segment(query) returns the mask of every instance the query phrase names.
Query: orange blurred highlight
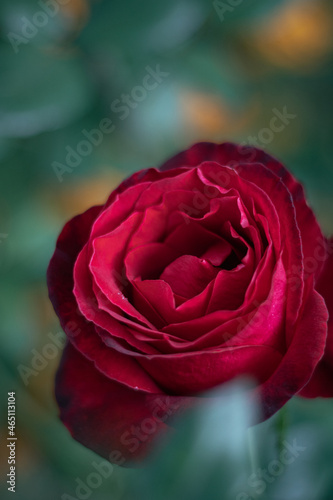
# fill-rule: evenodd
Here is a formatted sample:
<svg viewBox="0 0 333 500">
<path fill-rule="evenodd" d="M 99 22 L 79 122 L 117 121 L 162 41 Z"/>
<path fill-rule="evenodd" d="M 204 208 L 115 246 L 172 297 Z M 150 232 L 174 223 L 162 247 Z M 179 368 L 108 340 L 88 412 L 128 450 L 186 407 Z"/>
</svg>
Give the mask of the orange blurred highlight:
<svg viewBox="0 0 333 500">
<path fill-rule="evenodd" d="M 253 36 L 253 44 L 255 48 L 261 55 L 272 63 L 281 67 L 292 69 L 306 70 L 314 68 L 320 64 L 323 59 L 330 53 L 333 47 L 333 40 L 332 36 L 333 26 L 332 19 L 326 10 L 325 6 L 321 3 L 307 2 L 296 0 L 287 4 L 280 9 L 269 19 L 265 18 L 264 23 L 255 27 L 255 32 Z"/>
<path fill-rule="evenodd" d="M 228 134 L 237 133 L 244 129 L 252 121 L 258 110 L 254 102 L 250 103 L 245 111 L 240 116 L 218 96 L 190 90 L 186 90 L 180 94 L 180 113 L 183 118 L 185 130 L 189 131 L 190 135 L 198 136 L 201 140 L 206 139 L 210 140 L 214 137 L 219 137 L 223 134 Z"/>
<path fill-rule="evenodd" d="M 60 5 L 62 12 L 65 17 L 69 18 L 71 22 L 77 28 L 81 28 L 87 21 L 89 17 L 90 11 L 89 2 L 86 0 L 70 0 L 66 4 Z"/>
<path fill-rule="evenodd" d="M 225 104 L 219 97 L 197 92 L 188 91 L 181 95 L 181 101 L 182 115 L 184 118 L 186 127 L 194 128 L 196 131 L 208 134 L 214 134 L 226 127 L 230 117 L 230 112 Z"/>
<path fill-rule="evenodd" d="M 123 181 L 125 176 L 121 172 L 113 171 L 108 175 L 100 175 L 102 176 L 83 179 L 73 177 L 73 182 L 70 182 L 69 178 L 65 180 L 68 182 L 67 186 L 62 186 L 58 192 L 48 193 L 49 200 L 51 198 L 58 212 L 64 218 L 69 218 L 75 215 L 83 212 L 94 205 L 104 204 L 112 191 Z M 75 173 L 69 175 L 75 176 Z"/>
</svg>

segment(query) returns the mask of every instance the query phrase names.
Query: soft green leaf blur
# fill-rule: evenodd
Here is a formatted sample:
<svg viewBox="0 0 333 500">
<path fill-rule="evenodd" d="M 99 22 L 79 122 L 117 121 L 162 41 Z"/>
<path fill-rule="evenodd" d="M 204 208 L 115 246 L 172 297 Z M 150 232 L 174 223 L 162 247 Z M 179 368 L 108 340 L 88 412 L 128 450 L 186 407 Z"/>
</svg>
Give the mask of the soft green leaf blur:
<svg viewBox="0 0 333 500">
<path fill-rule="evenodd" d="M 332 201 L 333 179 L 332 155 L 333 119 L 333 8 L 331 0 L 242 0 L 238 1 L 182 0 L 136 2 L 132 0 L 0 0 L 0 275 L 1 350 L 0 354 L 1 406 L 1 487 L 7 499 L 6 401 L 8 391 L 16 391 L 17 404 L 18 462 L 16 500 L 60 499 L 65 494 L 75 497 L 76 479 L 86 480 L 99 457 L 74 441 L 59 421 L 53 393 L 54 377 L 62 351 L 51 340 L 61 330 L 47 297 L 45 274 L 58 235 L 65 221 L 94 204 L 102 202 L 124 177 L 141 168 L 159 165 L 164 159 L 199 140 L 255 143 L 281 159 L 304 184 L 310 202 L 327 236 L 333 229 Z M 332 471 L 332 429 L 333 407 L 331 401 L 292 400 L 287 406 L 283 417 L 279 414 L 244 437 L 246 406 L 240 393 L 229 388 L 225 407 L 209 407 L 183 421 L 183 438 L 160 448 L 153 463 L 137 473 L 115 467 L 111 476 L 85 498 L 98 499 L 247 499 L 331 499 L 333 494 Z M 258 494 L 247 482 L 255 467 L 267 468 L 286 441 L 292 443 L 296 438 L 306 449 Z M 286 108 L 288 117 L 278 133 L 271 130 L 271 120 Z M 108 118 L 115 128 L 104 133 L 94 146 L 94 131 Z M 22 365 L 32 370 L 38 353 L 46 362 L 24 379 Z M 149 74 L 158 71 L 163 75 L 149 78 L 149 90 L 142 87 Z M 54 349 L 52 360 L 43 355 L 50 343 Z M 81 143 L 91 137 L 88 148 Z"/>
<path fill-rule="evenodd" d="M 331 498 L 333 483 L 331 472 L 333 463 L 332 454 L 333 439 L 329 415 L 333 410 L 333 401 L 314 402 L 310 412 L 302 400 L 295 400 L 287 404 L 284 410 L 288 415 L 288 426 L 283 435 L 281 447 L 276 427 L 281 415 L 276 415 L 268 421 L 251 427 L 254 420 L 258 415 L 258 409 L 250 403 L 246 390 L 247 384 L 238 382 L 229 384 L 210 394 L 204 406 L 193 412 L 178 422 L 177 435 L 157 448 L 144 469 L 133 472 L 128 488 L 130 498 L 140 498 L 139 491 L 146 500 L 171 500 L 175 498 L 190 500 L 256 500 L 257 498 L 273 500 L 287 499 L 292 500 L 325 500 Z"/>
</svg>

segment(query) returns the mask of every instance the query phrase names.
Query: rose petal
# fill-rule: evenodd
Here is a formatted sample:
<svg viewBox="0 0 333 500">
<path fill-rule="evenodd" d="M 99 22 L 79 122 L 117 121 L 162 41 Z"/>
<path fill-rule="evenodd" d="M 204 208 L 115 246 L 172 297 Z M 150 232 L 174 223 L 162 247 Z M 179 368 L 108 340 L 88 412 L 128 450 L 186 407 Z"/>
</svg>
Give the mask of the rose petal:
<svg viewBox="0 0 333 500">
<path fill-rule="evenodd" d="M 192 255 L 182 255 L 169 264 L 164 270 L 159 279 L 166 281 L 171 287 L 174 293 L 179 295 L 188 299 L 197 295 L 203 291 L 210 281 L 212 281 L 218 274 L 219 270 L 211 265 L 208 261 L 204 260 Z"/>
<path fill-rule="evenodd" d="M 304 303 L 296 325 L 294 335 L 285 355 L 276 370 L 272 375 L 257 391 L 263 403 L 264 411 L 264 418 L 268 418 L 277 411 L 293 396 L 304 388 L 311 378 L 319 361 L 322 357 L 324 352 L 326 342 L 328 313 L 325 303 L 322 297 L 312 288 L 312 284 L 308 281 L 306 292 L 307 299 Z"/>
<path fill-rule="evenodd" d="M 101 206 L 95 206 L 83 213 L 71 219 L 64 227 L 58 238 L 55 251 L 50 261 L 47 272 L 47 280 L 50 299 L 64 329 L 67 319 L 66 307 L 69 301 L 71 307 L 74 298 L 72 293 L 73 285 L 73 267 L 78 254 L 88 239 L 93 222 L 100 212 Z"/>
<path fill-rule="evenodd" d="M 149 394 L 133 390 L 109 379 L 96 370 L 93 364 L 85 358 L 69 343 L 65 349 L 56 379 L 56 397 L 60 410 L 60 416 L 63 422 L 76 440 L 112 462 L 122 465 L 127 465 L 147 454 L 156 436 L 168 430 L 170 420 L 173 415 L 182 411 L 190 402 L 190 398 L 168 396 L 162 393 Z M 139 438 L 137 432 L 141 433 Z"/>
<path fill-rule="evenodd" d="M 300 395 L 306 397 L 333 397 L 333 295 L 332 291 L 333 275 L 333 238 L 327 243 L 327 257 L 325 260 L 323 251 L 317 256 L 324 261 L 324 267 L 320 278 L 316 287 L 317 291 L 322 295 L 329 313 L 327 342 L 326 340 L 325 354 L 319 363 L 310 381 L 301 392 Z"/>
<path fill-rule="evenodd" d="M 141 356 L 137 358 L 142 367 L 150 374 L 165 391 L 175 394 L 194 394 L 211 388 L 238 376 L 249 375 L 257 379 L 259 383 L 265 381 L 282 360 L 283 355 L 270 346 L 254 345 L 243 345 L 238 347 L 232 347 L 224 349 L 203 351 L 173 355 L 163 355 Z"/>
<path fill-rule="evenodd" d="M 165 268 L 179 256 L 179 252 L 176 251 L 163 243 L 155 242 L 142 245 L 131 250 L 125 255 L 124 263 L 126 271 L 126 275 L 129 281 L 133 281 L 135 278 L 148 279 L 158 279 Z"/>
<path fill-rule="evenodd" d="M 103 295 L 99 289 L 94 286 L 87 262 L 87 255 L 89 255 L 87 244 L 80 253 L 75 264 L 74 274 L 75 280 L 74 293 L 77 301 L 78 309 L 86 319 L 94 325 L 110 333 L 108 334 L 119 338 L 124 339 L 138 351 L 149 353 L 156 352 L 147 344 L 138 342 L 126 325 L 133 325 L 139 327 L 133 320 L 122 316 L 123 312 L 116 306 L 112 306 Z M 95 341 L 88 336 L 88 340 L 86 340 L 79 345 L 78 343 L 73 341 L 78 348 L 89 356 L 89 343 Z M 150 333 L 151 329 L 142 325 L 141 327 Z"/>
<path fill-rule="evenodd" d="M 210 247 L 219 243 L 223 243 L 224 239 L 220 236 L 204 228 L 199 222 L 191 221 L 190 223 L 179 225 L 174 231 L 170 233 L 164 241 L 165 245 L 166 245 L 178 252 L 179 255 L 193 255 L 200 258 Z"/>
<path fill-rule="evenodd" d="M 142 219 L 142 214 L 135 212 L 111 233 L 94 239 L 93 244 L 94 251 L 89 266 L 95 282 L 102 293 L 111 303 L 125 313 L 149 326 L 152 326 L 143 315 L 140 314 L 131 303 L 125 293 L 125 289 L 119 277 L 123 276 L 124 260 L 127 245 L 133 233 L 136 229 Z M 114 310 L 111 306 L 110 311 L 112 315 Z M 78 294 L 75 288 L 74 293 Z"/>
</svg>

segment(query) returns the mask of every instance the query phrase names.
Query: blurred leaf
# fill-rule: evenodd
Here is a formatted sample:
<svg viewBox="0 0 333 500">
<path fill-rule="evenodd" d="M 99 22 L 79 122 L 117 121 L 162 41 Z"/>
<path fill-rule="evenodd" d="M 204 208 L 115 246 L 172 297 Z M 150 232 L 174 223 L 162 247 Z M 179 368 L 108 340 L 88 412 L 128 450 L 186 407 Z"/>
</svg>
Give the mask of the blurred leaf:
<svg viewBox="0 0 333 500">
<path fill-rule="evenodd" d="M 152 53 L 170 49 L 186 41 L 202 24 L 208 12 L 207 4 L 202 0 L 172 0 L 168 2 L 160 3 L 150 0 L 140 3 L 135 2 L 125 3 L 120 0 L 109 2 L 104 0 L 93 6 L 92 13 L 92 21 L 82 32 L 79 41 L 88 47 L 90 52 L 108 48 L 118 51 L 120 47 L 123 52 L 132 58 L 136 53 L 141 59 L 143 54 Z"/>
<path fill-rule="evenodd" d="M 46 130 L 55 129 L 66 125 L 88 110 L 92 99 L 92 85 L 84 70 L 82 64 L 78 58 L 64 54 L 47 53 L 29 45 L 16 54 L 7 46 L 3 46 L 0 50 L 0 58 L 2 62 L 2 77 L 0 83 L 0 136 L 9 137 L 28 137 L 42 132 Z"/>
<path fill-rule="evenodd" d="M 200 407 L 179 421 L 176 433 L 164 447 L 160 447 L 150 459 L 146 467 L 133 474 L 132 483 L 128 488 L 130 500 L 138 498 L 135 492 L 145 492 L 145 500 L 170 500 L 176 498 L 187 500 L 255 500 L 259 498 L 273 500 L 287 499 L 292 500 L 328 500 L 333 491 L 333 480 L 331 474 L 333 459 L 331 452 L 333 445 L 330 418 L 333 402 L 307 401 L 294 399 L 282 410 L 288 412 L 290 422 L 282 438 L 277 430 L 282 418 L 280 412 L 267 421 L 249 428 L 256 412 L 250 405 L 244 386 L 234 383 L 220 389 L 206 398 Z M 312 404 L 312 414 L 307 413 Z"/>
<path fill-rule="evenodd" d="M 245 386 L 234 383 L 214 392 L 204 399 L 199 408 L 185 417 L 178 425 L 176 433 L 164 447 L 156 452 L 151 458 L 147 467 L 139 471 L 133 481 L 130 491 L 145 491 L 145 500 L 168 500 L 174 498 L 181 498 L 185 500 L 197 500 L 206 499 L 215 500 L 235 498 L 245 472 L 250 468 L 250 456 L 248 448 L 248 428 L 254 417 L 255 409 L 251 407 L 245 392 Z"/>
</svg>

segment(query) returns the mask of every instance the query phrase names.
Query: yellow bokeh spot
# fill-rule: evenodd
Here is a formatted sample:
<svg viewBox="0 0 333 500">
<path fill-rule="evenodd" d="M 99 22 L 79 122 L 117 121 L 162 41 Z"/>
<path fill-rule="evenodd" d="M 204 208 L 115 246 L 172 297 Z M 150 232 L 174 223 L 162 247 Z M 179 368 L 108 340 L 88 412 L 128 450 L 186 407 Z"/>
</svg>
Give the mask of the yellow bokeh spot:
<svg viewBox="0 0 333 500">
<path fill-rule="evenodd" d="M 89 18 L 90 12 L 89 2 L 86 0 L 69 0 L 67 3 L 60 5 L 63 15 L 71 20 L 71 21 L 75 26 L 80 28 L 87 22 Z"/>
<path fill-rule="evenodd" d="M 185 121 L 185 125 L 198 131 L 209 134 L 213 134 L 225 128 L 230 118 L 230 112 L 227 107 L 219 97 L 199 92 L 191 91 L 186 91 L 180 95 L 182 115 Z"/>
<path fill-rule="evenodd" d="M 203 140 L 212 140 L 212 138 L 218 139 L 221 137 L 226 137 L 240 133 L 253 121 L 258 112 L 258 108 L 256 102 L 249 102 L 245 108 L 238 112 L 220 96 L 193 90 L 187 89 L 180 93 L 180 110 L 184 125 L 184 129 L 192 139 Z"/>
<path fill-rule="evenodd" d="M 83 212 L 94 205 L 101 205 L 105 203 L 110 194 L 124 179 L 124 174 L 119 171 L 109 169 L 110 173 L 95 175 L 89 178 L 75 177 L 75 173 L 64 173 L 64 185 L 59 185 L 60 190 L 52 191 L 48 191 L 44 194 L 45 198 L 42 198 L 42 202 L 46 202 L 46 198 L 48 203 L 52 205 L 61 218 L 69 219 L 75 215 Z M 69 176 L 73 176 L 71 180 Z"/>
<path fill-rule="evenodd" d="M 290 2 L 275 12 L 270 19 L 266 19 L 256 26 L 253 36 L 253 44 L 256 50 L 273 64 L 290 69 L 311 69 L 317 67 L 327 55 L 331 52 L 333 45 L 332 33 L 333 29 L 333 22 L 323 3 L 319 2 L 295 0 Z"/>
</svg>

